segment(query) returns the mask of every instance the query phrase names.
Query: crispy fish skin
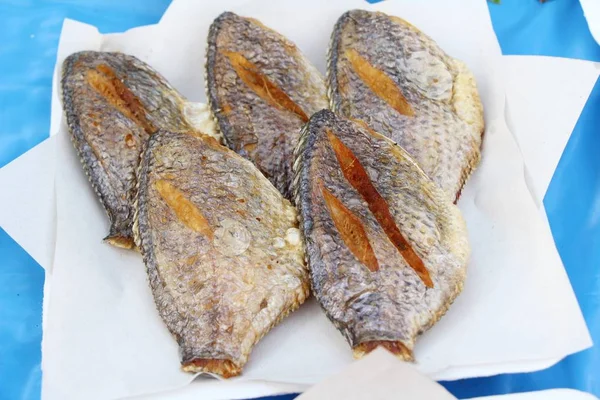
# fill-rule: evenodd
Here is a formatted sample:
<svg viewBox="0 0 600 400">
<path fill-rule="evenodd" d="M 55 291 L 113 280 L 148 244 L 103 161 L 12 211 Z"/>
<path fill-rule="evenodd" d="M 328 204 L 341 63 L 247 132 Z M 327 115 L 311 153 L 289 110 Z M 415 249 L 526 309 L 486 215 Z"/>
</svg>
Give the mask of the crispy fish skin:
<svg viewBox="0 0 600 400">
<path fill-rule="evenodd" d="M 432 326 L 444 313 L 462 289 L 470 250 L 465 223 L 458 209 L 437 185 L 433 183 L 404 150 L 389 139 L 356 122 L 344 119 L 326 109 L 313 115 L 303 130 L 296 153 L 295 170 L 296 203 L 299 209 L 311 276 L 313 292 L 328 317 L 348 341 L 356 358 L 382 345 L 404 360 L 412 360 L 414 343 L 418 335 Z M 389 225 L 395 225 L 408 243 L 400 247 Z M 411 250 L 421 260 L 426 269 L 423 274 L 417 273 L 419 262 L 410 255 Z"/>
<path fill-rule="evenodd" d="M 297 143 L 301 127 L 313 113 L 328 106 L 324 78 L 292 42 L 254 19 L 241 17 L 230 12 L 225 12 L 215 19 L 209 30 L 206 67 L 207 95 L 214 116 L 228 146 L 236 152 L 252 161 L 286 198 L 290 199 L 292 195 L 292 154 Z"/>
<path fill-rule="evenodd" d="M 140 164 L 134 233 L 146 265 L 157 308 L 164 322 L 180 345 L 183 371 L 215 373 L 226 378 L 240 374 L 255 343 L 283 318 L 302 304 L 309 294 L 309 281 L 295 208 L 271 184 L 252 163 L 210 138 L 196 138 L 186 134 L 162 132 L 151 135 Z"/>
<path fill-rule="evenodd" d="M 333 31 L 328 56 L 327 84 L 332 110 L 345 117 L 362 120 L 376 131 L 390 138 L 403 147 L 432 179 L 453 199 L 457 200 L 464 184 L 479 162 L 484 125 L 482 105 L 478 94 L 475 79 L 464 63 L 447 55 L 433 40 L 403 19 L 378 12 L 351 10 L 342 15 L 337 22 Z"/>
<path fill-rule="evenodd" d="M 133 246 L 131 227 L 133 214 L 132 207 L 136 179 L 135 174 L 144 141 L 159 128 L 181 131 L 196 132 L 185 114 L 193 112 L 189 119 L 192 123 L 198 116 L 199 108 L 193 107 L 157 72 L 135 57 L 119 53 L 83 51 L 71 55 L 63 62 L 62 79 L 62 96 L 66 119 L 73 143 L 78 153 L 84 169 L 110 220 L 110 231 L 105 241 L 120 247 L 129 248 Z"/>
</svg>

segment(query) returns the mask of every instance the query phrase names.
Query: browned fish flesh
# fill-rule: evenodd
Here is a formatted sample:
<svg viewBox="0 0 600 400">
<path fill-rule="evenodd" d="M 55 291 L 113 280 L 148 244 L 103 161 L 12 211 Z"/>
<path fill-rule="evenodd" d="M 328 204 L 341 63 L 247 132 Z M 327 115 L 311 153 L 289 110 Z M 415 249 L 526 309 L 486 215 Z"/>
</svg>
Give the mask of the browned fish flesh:
<svg viewBox="0 0 600 400">
<path fill-rule="evenodd" d="M 325 109 L 313 115 L 303 130 L 296 153 L 295 170 L 296 203 L 299 209 L 311 275 L 313 292 L 327 315 L 348 341 L 357 358 L 378 347 L 384 347 L 405 360 L 413 360 L 413 349 L 417 336 L 432 326 L 444 313 L 462 289 L 470 250 L 465 223 L 457 207 L 399 145 L 368 128 L 362 121 L 356 122 L 344 119 Z"/>
<path fill-rule="evenodd" d="M 293 43 L 278 33 L 254 19 L 241 17 L 231 12 L 225 12 L 214 21 L 209 29 L 206 69 L 207 96 L 219 129 L 230 148 L 252 161 L 286 198 L 291 198 L 292 166 L 292 154 L 298 140 L 300 129 L 313 113 L 328 106 L 324 80 L 321 75 Z"/>
<path fill-rule="evenodd" d="M 210 138 L 197 138 L 187 134 L 160 131 L 152 135 L 142 156 L 138 174 L 139 178 L 134 233 L 146 265 L 157 308 L 164 322 L 179 344 L 183 371 L 216 373 L 226 378 L 240 374 L 255 343 L 283 318 L 301 304 L 309 294 L 309 280 L 295 209 L 260 172 L 252 163 Z"/>
<path fill-rule="evenodd" d="M 120 247 L 129 248 L 133 246 L 131 227 L 133 214 L 132 203 L 135 193 L 135 173 L 142 147 L 147 138 L 159 129 L 210 134 L 214 129 L 209 111 L 205 105 L 190 103 L 181 95 L 156 71 L 135 57 L 120 53 L 84 51 L 72 54 L 63 62 L 62 85 L 62 96 L 65 115 L 72 141 L 78 153 L 85 171 L 109 218 L 111 228 L 105 241 Z"/>
<path fill-rule="evenodd" d="M 351 10 L 342 15 L 337 22 L 332 35 L 328 58 L 328 87 L 332 110 L 343 116 L 364 121 L 369 127 L 391 139 L 403 147 L 421 167 L 453 200 L 457 199 L 464 184 L 479 161 L 484 125 L 483 112 L 474 77 L 464 63 L 447 55 L 432 39 L 401 18 L 378 12 Z"/>
</svg>

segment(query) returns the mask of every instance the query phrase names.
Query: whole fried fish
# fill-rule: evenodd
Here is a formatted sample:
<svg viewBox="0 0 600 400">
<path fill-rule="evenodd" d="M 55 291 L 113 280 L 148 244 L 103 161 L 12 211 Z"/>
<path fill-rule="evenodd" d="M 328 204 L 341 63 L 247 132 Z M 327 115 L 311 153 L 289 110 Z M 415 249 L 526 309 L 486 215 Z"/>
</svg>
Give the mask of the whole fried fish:
<svg viewBox="0 0 600 400">
<path fill-rule="evenodd" d="M 417 162 L 421 167 L 453 200 L 457 199 L 466 180 L 479 161 L 484 124 L 482 107 L 477 90 L 475 79 L 464 63 L 449 56 L 430 38 L 404 20 L 378 12 L 351 10 L 342 15 L 336 23 L 332 36 L 328 59 L 328 87 L 332 109 L 343 116 L 364 121 L 373 129 L 400 144 Z"/>
<path fill-rule="evenodd" d="M 131 228 L 133 214 L 132 203 L 135 193 L 135 173 L 142 147 L 147 138 L 160 128 L 197 134 L 216 134 L 207 105 L 187 102 L 159 73 L 135 57 L 119 53 L 84 51 L 70 55 L 63 63 L 62 86 L 63 106 L 72 141 L 79 155 L 85 171 L 110 220 L 110 231 L 105 240 L 111 244 L 126 248 L 133 247 Z"/>
<path fill-rule="evenodd" d="M 470 251 L 465 223 L 458 209 L 437 185 L 431 181 L 404 150 L 389 139 L 373 131 L 363 123 L 342 119 L 330 111 L 324 110 L 313 115 L 303 130 L 296 154 L 295 171 L 296 202 L 300 212 L 312 281 L 313 292 L 329 318 L 347 339 L 357 358 L 381 345 L 405 360 L 411 360 L 416 337 L 435 323 L 445 312 L 462 288 Z"/>
<path fill-rule="evenodd" d="M 286 315 L 301 305 L 309 294 L 309 281 L 295 208 L 271 184 L 252 163 L 208 137 L 198 138 L 185 134 L 160 131 L 152 135 L 142 156 L 138 177 L 137 211 L 134 232 L 148 271 L 151 286 L 159 313 L 180 346 L 183 370 L 190 372 L 206 372 L 218 374 L 226 378 L 240 374 L 255 343 Z"/>
<path fill-rule="evenodd" d="M 292 154 L 298 140 L 300 129 L 313 113 L 328 106 L 324 79 L 294 44 L 281 35 L 251 18 L 244 18 L 230 12 L 225 12 L 214 21 L 209 30 L 206 69 L 207 95 L 211 109 L 227 144 L 233 150 L 252 161 L 286 198 L 290 199 L 292 195 Z"/>
</svg>

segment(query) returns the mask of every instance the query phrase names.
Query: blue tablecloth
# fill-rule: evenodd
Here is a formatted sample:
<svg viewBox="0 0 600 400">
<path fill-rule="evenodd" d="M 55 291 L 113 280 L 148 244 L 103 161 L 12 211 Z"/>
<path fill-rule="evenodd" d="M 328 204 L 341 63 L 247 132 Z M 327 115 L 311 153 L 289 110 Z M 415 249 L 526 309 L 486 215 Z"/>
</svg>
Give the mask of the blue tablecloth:
<svg viewBox="0 0 600 400">
<path fill-rule="evenodd" d="M 49 124 L 52 74 L 62 20 L 67 17 L 96 25 L 103 32 L 118 32 L 135 26 L 156 23 L 168 5 L 169 0 L 90 0 L 83 2 L 52 0 L 0 0 L 0 168 L 47 137 Z M 600 146 L 600 81 L 595 87 L 572 134 L 544 200 L 555 240 L 591 332 L 596 342 L 600 339 L 600 157 L 596 156 Z M 41 312 L 44 271 L 0 228 L 0 400 L 39 399 L 41 372 L 40 368 Z M 592 39 L 577 0 L 551 0 L 543 4 L 533 0 L 503 0 L 501 5 L 489 4 L 494 26 L 504 54 L 548 55 L 600 61 L 600 47 Z M 549 369 L 535 373 L 506 375 L 442 383 L 459 398 L 564 387 L 574 388 L 600 395 L 600 346 L 571 356 Z"/>
</svg>

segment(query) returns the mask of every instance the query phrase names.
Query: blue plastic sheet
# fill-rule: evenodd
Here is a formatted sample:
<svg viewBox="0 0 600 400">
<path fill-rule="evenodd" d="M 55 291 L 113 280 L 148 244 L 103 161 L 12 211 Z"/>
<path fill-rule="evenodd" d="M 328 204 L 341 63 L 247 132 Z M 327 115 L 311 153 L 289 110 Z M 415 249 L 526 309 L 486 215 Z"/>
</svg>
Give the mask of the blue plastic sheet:
<svg viewBox="0 0 600 400">
<path fill-rule="evenodd" d="M 68 17 L 98 26 L 101 32 L 119 32 L 135 26 L 156 23 L 168 5 L 170 0 L 89 0 L 85 2 L 50 0 L 0 0 L 0 143 L 0 168 L 47 137 L 49 124 L 51 84 L 53 69 L 62 20 Z M 600 83 L 597 83 L 569 141 L 544 200 L 554 237 L 595 342 L 600 340 L 600 160 L 595 154 L 600 147 Z M 41 307 L 44 273 L 40 266 L 0 228 L 0 400 L 40 399 L 40 374 Z M 504 54 L 548 55 L 600 61 L 600 47 L 592 39 L 577 0 L 551 0 L 543 4 L 533 0 L 503 0 L 501 5 L 490 4 L 490 14 Z M 442 383 L 459 398 L 564 387 L 577 388 L 600 396 L 600 349 L 596 347 L 571 356 L 547 370 L 528 374 L 515 374 Z M 277 399 L 289 399 L 295 396 L 281 396 Z"/>
</svg>

